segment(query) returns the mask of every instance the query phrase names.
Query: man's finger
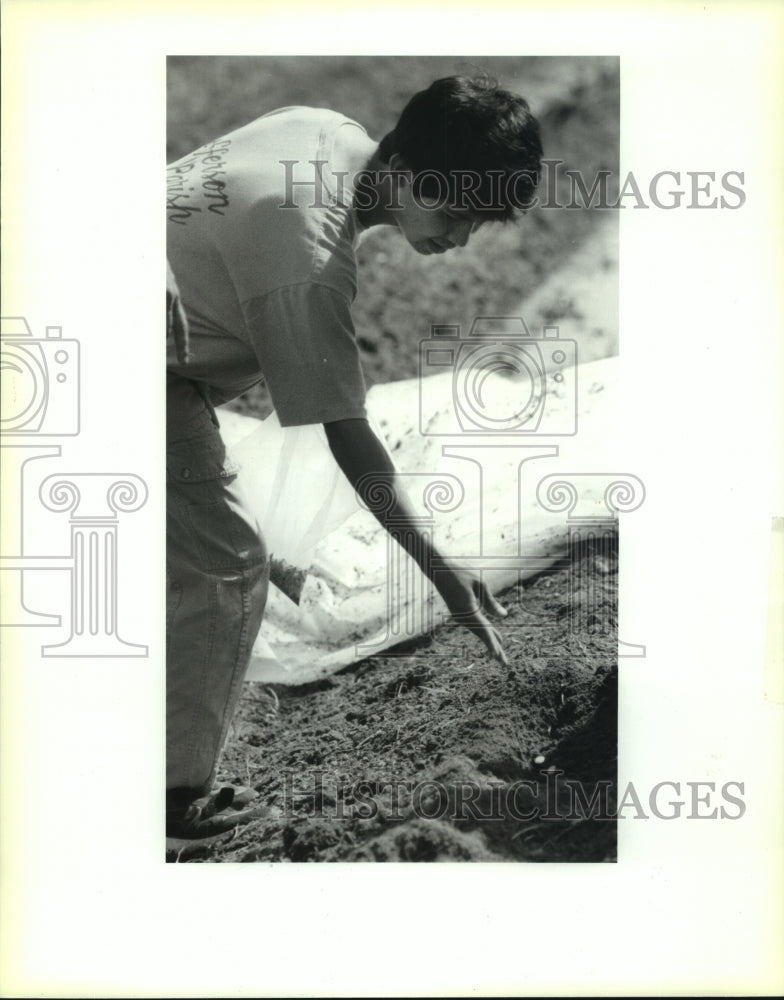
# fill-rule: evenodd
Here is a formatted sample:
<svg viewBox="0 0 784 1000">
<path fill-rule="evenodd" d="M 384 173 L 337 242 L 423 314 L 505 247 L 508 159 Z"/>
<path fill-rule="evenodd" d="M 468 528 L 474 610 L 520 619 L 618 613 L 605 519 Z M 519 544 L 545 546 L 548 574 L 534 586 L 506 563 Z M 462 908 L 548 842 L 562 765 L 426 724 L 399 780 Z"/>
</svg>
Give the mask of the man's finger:
<svg viewBox="0 0 784 1000">
<path fill-rule="evenodd" d="M 490 624 L 481 612 L 477 611 L 470 620 L 465 622 L 467 628 L 480 639 L 485 645 L 489 654 L 503 665 L 508 666 L 508 660 L 504 651 L 498 631 Z"/>
<path fill-rule="evenodd" d="M 482 609 L 496 617 L 505 618 L 508 614 L 508 610 L 500 604 L 487 586 L 483 581 L 478 581 L 475 589 Z"/>
<path fill-rule="evenodd" d="M 483 603 L 484 610 L 496 617 L 503 618 L 507 617 L 509 612 L 488 590 L 487 592 L 487 596 Z"/>
<path fill-rule="evenodd" d="M 508 666 L 508 659 L 505 653 L 498 634 L 492 627 L 488 627 L 484 635 L 484 640 L 490 655 L 504 666 Z"/>
</svg>

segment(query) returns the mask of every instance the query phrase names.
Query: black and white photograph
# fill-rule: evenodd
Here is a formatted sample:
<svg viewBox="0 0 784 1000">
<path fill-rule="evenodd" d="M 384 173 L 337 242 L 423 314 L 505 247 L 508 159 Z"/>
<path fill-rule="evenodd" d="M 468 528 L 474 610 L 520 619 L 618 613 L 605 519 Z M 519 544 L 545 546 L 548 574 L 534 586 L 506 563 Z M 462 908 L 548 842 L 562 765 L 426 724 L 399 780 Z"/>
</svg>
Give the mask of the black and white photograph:
<svg viewBox="0 0 784 1000">
<path fill-rule="evenodd" d="M 0 670 L 0 994 L 11 996 L 778 996 L 782 994 L 784 715 L 784 405 L 782 140 L 784 11 L 769 3 L 396 5 L 112 0 L 3 0 Z"/>
<path fill-rule="evenodd" d="M 194 57 L 168 61 L 167 239 L 170 331 L 167 372 L 167 855 L 177 861 L 615 861 L 617 714 L 617 539 L 619 514 L 643 503 L 642 483 L 607 466 L 618 353 L 618 211 L 619 60 L 615 58 L 286 57 L 273 59 Z"/>
</svg>

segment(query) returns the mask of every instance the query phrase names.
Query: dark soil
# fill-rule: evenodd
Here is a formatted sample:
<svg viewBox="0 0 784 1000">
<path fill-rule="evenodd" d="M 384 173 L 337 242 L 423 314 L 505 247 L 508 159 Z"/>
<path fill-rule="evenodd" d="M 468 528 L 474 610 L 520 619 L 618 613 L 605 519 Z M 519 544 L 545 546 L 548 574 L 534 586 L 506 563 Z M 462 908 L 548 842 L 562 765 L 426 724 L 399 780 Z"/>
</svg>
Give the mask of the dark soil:
<svg viewBox="0 0 784 1000">
<path fill-rule="evenodd" d="M 617 552 L 578 549 L 568 562 L 500 596 L 510 614 L 500 627 L 511 665 L 508 669 L 487 658 L 478 640 L 448 625 L 390 657 L 365 660 L 324 681 L 296 688 L 247 684 L 221 768 L 220 781 L 253 786 L 271 815 L 240 829 L 216 846 L 187 848 L 168 860 L 217 862 L 292 861 L 464 861 L 595 862 L 616 860 L 615 792 L 617 753 Z"/>
</svg>

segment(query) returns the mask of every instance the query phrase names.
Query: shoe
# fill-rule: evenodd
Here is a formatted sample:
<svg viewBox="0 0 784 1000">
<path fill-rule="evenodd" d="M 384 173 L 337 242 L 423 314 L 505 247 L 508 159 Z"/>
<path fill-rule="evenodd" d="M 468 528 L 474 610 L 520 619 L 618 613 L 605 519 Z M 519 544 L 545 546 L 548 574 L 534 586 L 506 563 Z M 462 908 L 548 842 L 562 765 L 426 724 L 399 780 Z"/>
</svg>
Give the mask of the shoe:
<svg viewBox="0 0 784 1000">
<path fill-rule="evenodd" d="M 225 786 L 216 791 L 186 803 L 182 803 L 183 793 L 173 793 L 167 797 L 166 824 L 166 838 L 186 841 L 213 841 L 241 826 L 267 815 L 267 810 L 262 807 L 242 808 L 258 797 L 254 789 Z"/>
</svg>

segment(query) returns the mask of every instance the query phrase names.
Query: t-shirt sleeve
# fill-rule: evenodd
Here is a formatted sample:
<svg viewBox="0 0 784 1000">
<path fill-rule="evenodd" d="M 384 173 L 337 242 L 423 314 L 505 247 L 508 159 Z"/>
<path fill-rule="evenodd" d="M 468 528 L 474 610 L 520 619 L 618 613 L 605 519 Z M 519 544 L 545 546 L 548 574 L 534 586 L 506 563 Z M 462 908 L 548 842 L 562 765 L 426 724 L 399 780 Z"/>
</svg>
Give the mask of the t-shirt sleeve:
<svg viewBox="0 0 784 1000">
<path fill-rule="evenodd" d="M 293 426 L 328 422 L 342 419 L 366 417 L 364 382 L 348 299 L 330 287 L 309 281 L 282 287 L 244 304 L 243 309 L 251 345 L 256 354 L 281 426 Z"/>
</svg>

